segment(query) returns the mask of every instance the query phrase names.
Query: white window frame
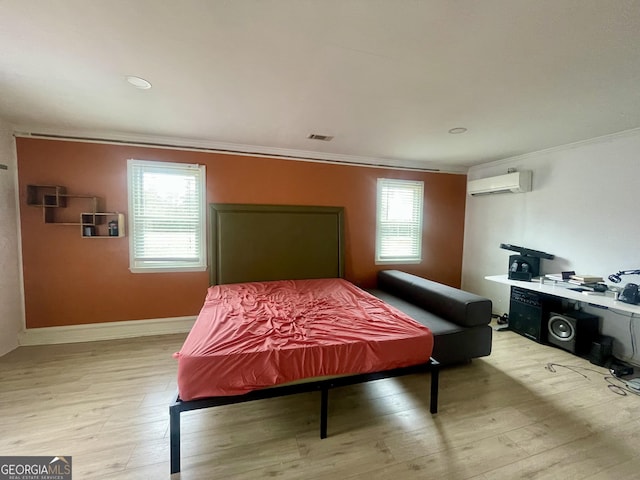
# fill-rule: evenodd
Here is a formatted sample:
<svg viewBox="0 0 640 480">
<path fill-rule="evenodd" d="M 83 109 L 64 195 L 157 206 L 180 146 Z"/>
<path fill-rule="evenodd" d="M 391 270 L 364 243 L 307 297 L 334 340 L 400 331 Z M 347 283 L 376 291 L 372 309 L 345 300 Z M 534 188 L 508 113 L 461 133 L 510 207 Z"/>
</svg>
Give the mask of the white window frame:
<svg viewBox="0 0 640 480">
<path fill-rule="evenodd" d="M 375 264 L 417 264 L 422 262 L 422 240 L 423 234 L 422 229 L 423 221 L 424 181 L 378 178 L 377 183 L 376 233 Z M 411 253 L 383 252 L 383 244 L 393 238 L 388 228 L 394 226 L 409 230 L 409 240 L 413 242 Z M 389 196 L 395 192 L 399 195 L 404 195 L 411 203 L 405 207 L 412 211 L 406 211 L 404 216 L 409 216 L 409 219 L 389 219 L 388 207 L 386 218 L 382 218 L 385 213 L 384 204 L 394 200 Z"/>
<path fill-rule="evenodd" d="M 207 267 L 206 222 L 206 170 L 204 165 L 131 159 L 127 163 L 127 173 L 129 212 L 129 248 L 130 272 L 137 273 L 186 272 L 205 271 Z M 194 240 L 196 244 L 196 256 L 192 259 L 163 257 L 154 259 L 146 258 L 136 258 L 136 242 L 142 242 L 141 231 L 143 227 L 144 216 L 139 203 L 134 200 L 142 185 L 135 184 L 136 173 L 152 172 L 186 176 L 195 178 L 196 182 L 197 209 L 193 212 L 196 218 L 197 227 Z M 167 212 L 168 219 L 176 213 Z"/>
</svg>

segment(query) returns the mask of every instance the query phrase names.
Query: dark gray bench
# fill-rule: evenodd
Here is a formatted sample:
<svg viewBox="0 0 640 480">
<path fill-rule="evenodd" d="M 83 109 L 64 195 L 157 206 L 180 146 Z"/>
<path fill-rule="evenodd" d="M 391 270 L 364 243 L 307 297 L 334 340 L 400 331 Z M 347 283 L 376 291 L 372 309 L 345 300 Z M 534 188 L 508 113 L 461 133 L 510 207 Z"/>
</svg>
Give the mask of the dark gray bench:
<svg viewBox="0 0 640 480">
<path fill-rule="evenodd" d="M 465 291 L 396 270 L 383 270 L 378 273 L 377 289 L 367 290 L 372 294 L 402 311 L 420 323 L 430 328 L 434 335 L 434 348 L 432 356 L 443 365 L 466 362 L 474 358 L 490 355 L 492 343 L 492 329 L 489 324 L 491 320 L 492 306 L 491 300 Z"/>
</svg>

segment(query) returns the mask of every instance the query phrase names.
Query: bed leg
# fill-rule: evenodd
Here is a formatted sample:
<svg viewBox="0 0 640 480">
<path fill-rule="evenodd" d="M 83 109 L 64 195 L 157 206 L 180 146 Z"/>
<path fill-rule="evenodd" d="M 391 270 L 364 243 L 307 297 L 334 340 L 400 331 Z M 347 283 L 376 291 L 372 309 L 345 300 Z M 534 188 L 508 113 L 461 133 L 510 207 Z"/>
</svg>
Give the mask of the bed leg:
<svg viewBox="0 0 640 480">
<path fill-rule="evenodd" d="M 327 437 L 327 427 L 328 405 L 328 389 L 324 388 L 321 391 L 321 406 L 320 429 L 320 438 L 323 439 Z"/>
<path fill-rule="evenodd" d="M 436 414 L 438 409 L 439 378 L 440 364 L 435 359 L 431 358 L 430 361 L 431 381 L 430 400 L 430 410 L 431 414 Z"/>
<path fill-rule="evenodd" d="M 180 471 L 180 410 L 177 405 L 172 405 L 170 408 L 170 461 L 171 475 Z"/>
</svg>

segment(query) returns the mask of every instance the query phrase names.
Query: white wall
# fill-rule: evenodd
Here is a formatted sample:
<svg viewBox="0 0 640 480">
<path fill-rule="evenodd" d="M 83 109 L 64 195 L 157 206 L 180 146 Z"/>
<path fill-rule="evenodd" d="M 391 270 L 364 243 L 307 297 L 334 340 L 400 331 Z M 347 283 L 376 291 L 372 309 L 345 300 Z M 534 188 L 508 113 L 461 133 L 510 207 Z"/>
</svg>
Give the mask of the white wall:
<svg viewBox="0 0 640 480">
<path fill-rule="evenodd" d="M 8 170 L 0 170 L 0 356 L 12 350 L 18 346 L 18 334 L 23 328 L 23 306 L 21 290 L 21 279 L 19 265 L 19 249 L 16 198 L 16 184 L 17 180 L 15 143 L 10 126 L 0 119 L 0 164 L 8 165 Z"/>
<path fill-rule="evenodd" d="M 469 170 L 469 180 L 507 173 L 509 167 L 533 170 L 533 192 L 518 194 L 502 194 L 467 198 L 463 267 L 463 288 L 491 298 L 494 303 L 494 313 L 502 314 L 509 311 L 509 287 L 484 280 L 485 275 L 507 274 L 509 255 L 515 253 L 499 248 L 500 243 L 509 243 L 555 254 L 555 260 L 541 260 L 541 273 L 555 273 L 568 270 L 605 277 L 620 270 L 640 269 L 640 206 L 638 202 L 640 186 L 640 129 L 581 143 L 473 167 Z M 602 316 L 602 334 L 614 336 L 614 355 L 640 366 L 640 354 L 632 355 L 630 328 L 634 329 L 635 337 L 640 339 L 640 319 L 589 307 L 588 312 Z M 640 283 L 639 276 L 625 276 L 621 286 L 629 282 Z"/>
</svg>

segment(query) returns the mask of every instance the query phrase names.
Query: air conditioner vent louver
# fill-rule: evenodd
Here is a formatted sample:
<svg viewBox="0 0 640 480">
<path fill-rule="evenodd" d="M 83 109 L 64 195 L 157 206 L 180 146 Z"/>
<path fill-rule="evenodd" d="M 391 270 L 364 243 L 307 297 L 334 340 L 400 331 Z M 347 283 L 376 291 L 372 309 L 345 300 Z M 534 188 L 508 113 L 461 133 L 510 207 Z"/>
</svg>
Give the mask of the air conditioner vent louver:
<svg viewBox="0 0 640 480">
<path fill-rule="evenodd" d="M 331 141 L 333 138 L 333 136 L 317 134 L 309 134 L 307 138 L 309 139 L 325 141 Z"/>
<path fill-rule="evenodd" d="M 502 193 L 521 193 L 531 191 L 532 178 L 531 171 L 520 171 L 498 176 L 469 181 L 467 187 L 468 194 L 473 196 Z"/>
</svg>

